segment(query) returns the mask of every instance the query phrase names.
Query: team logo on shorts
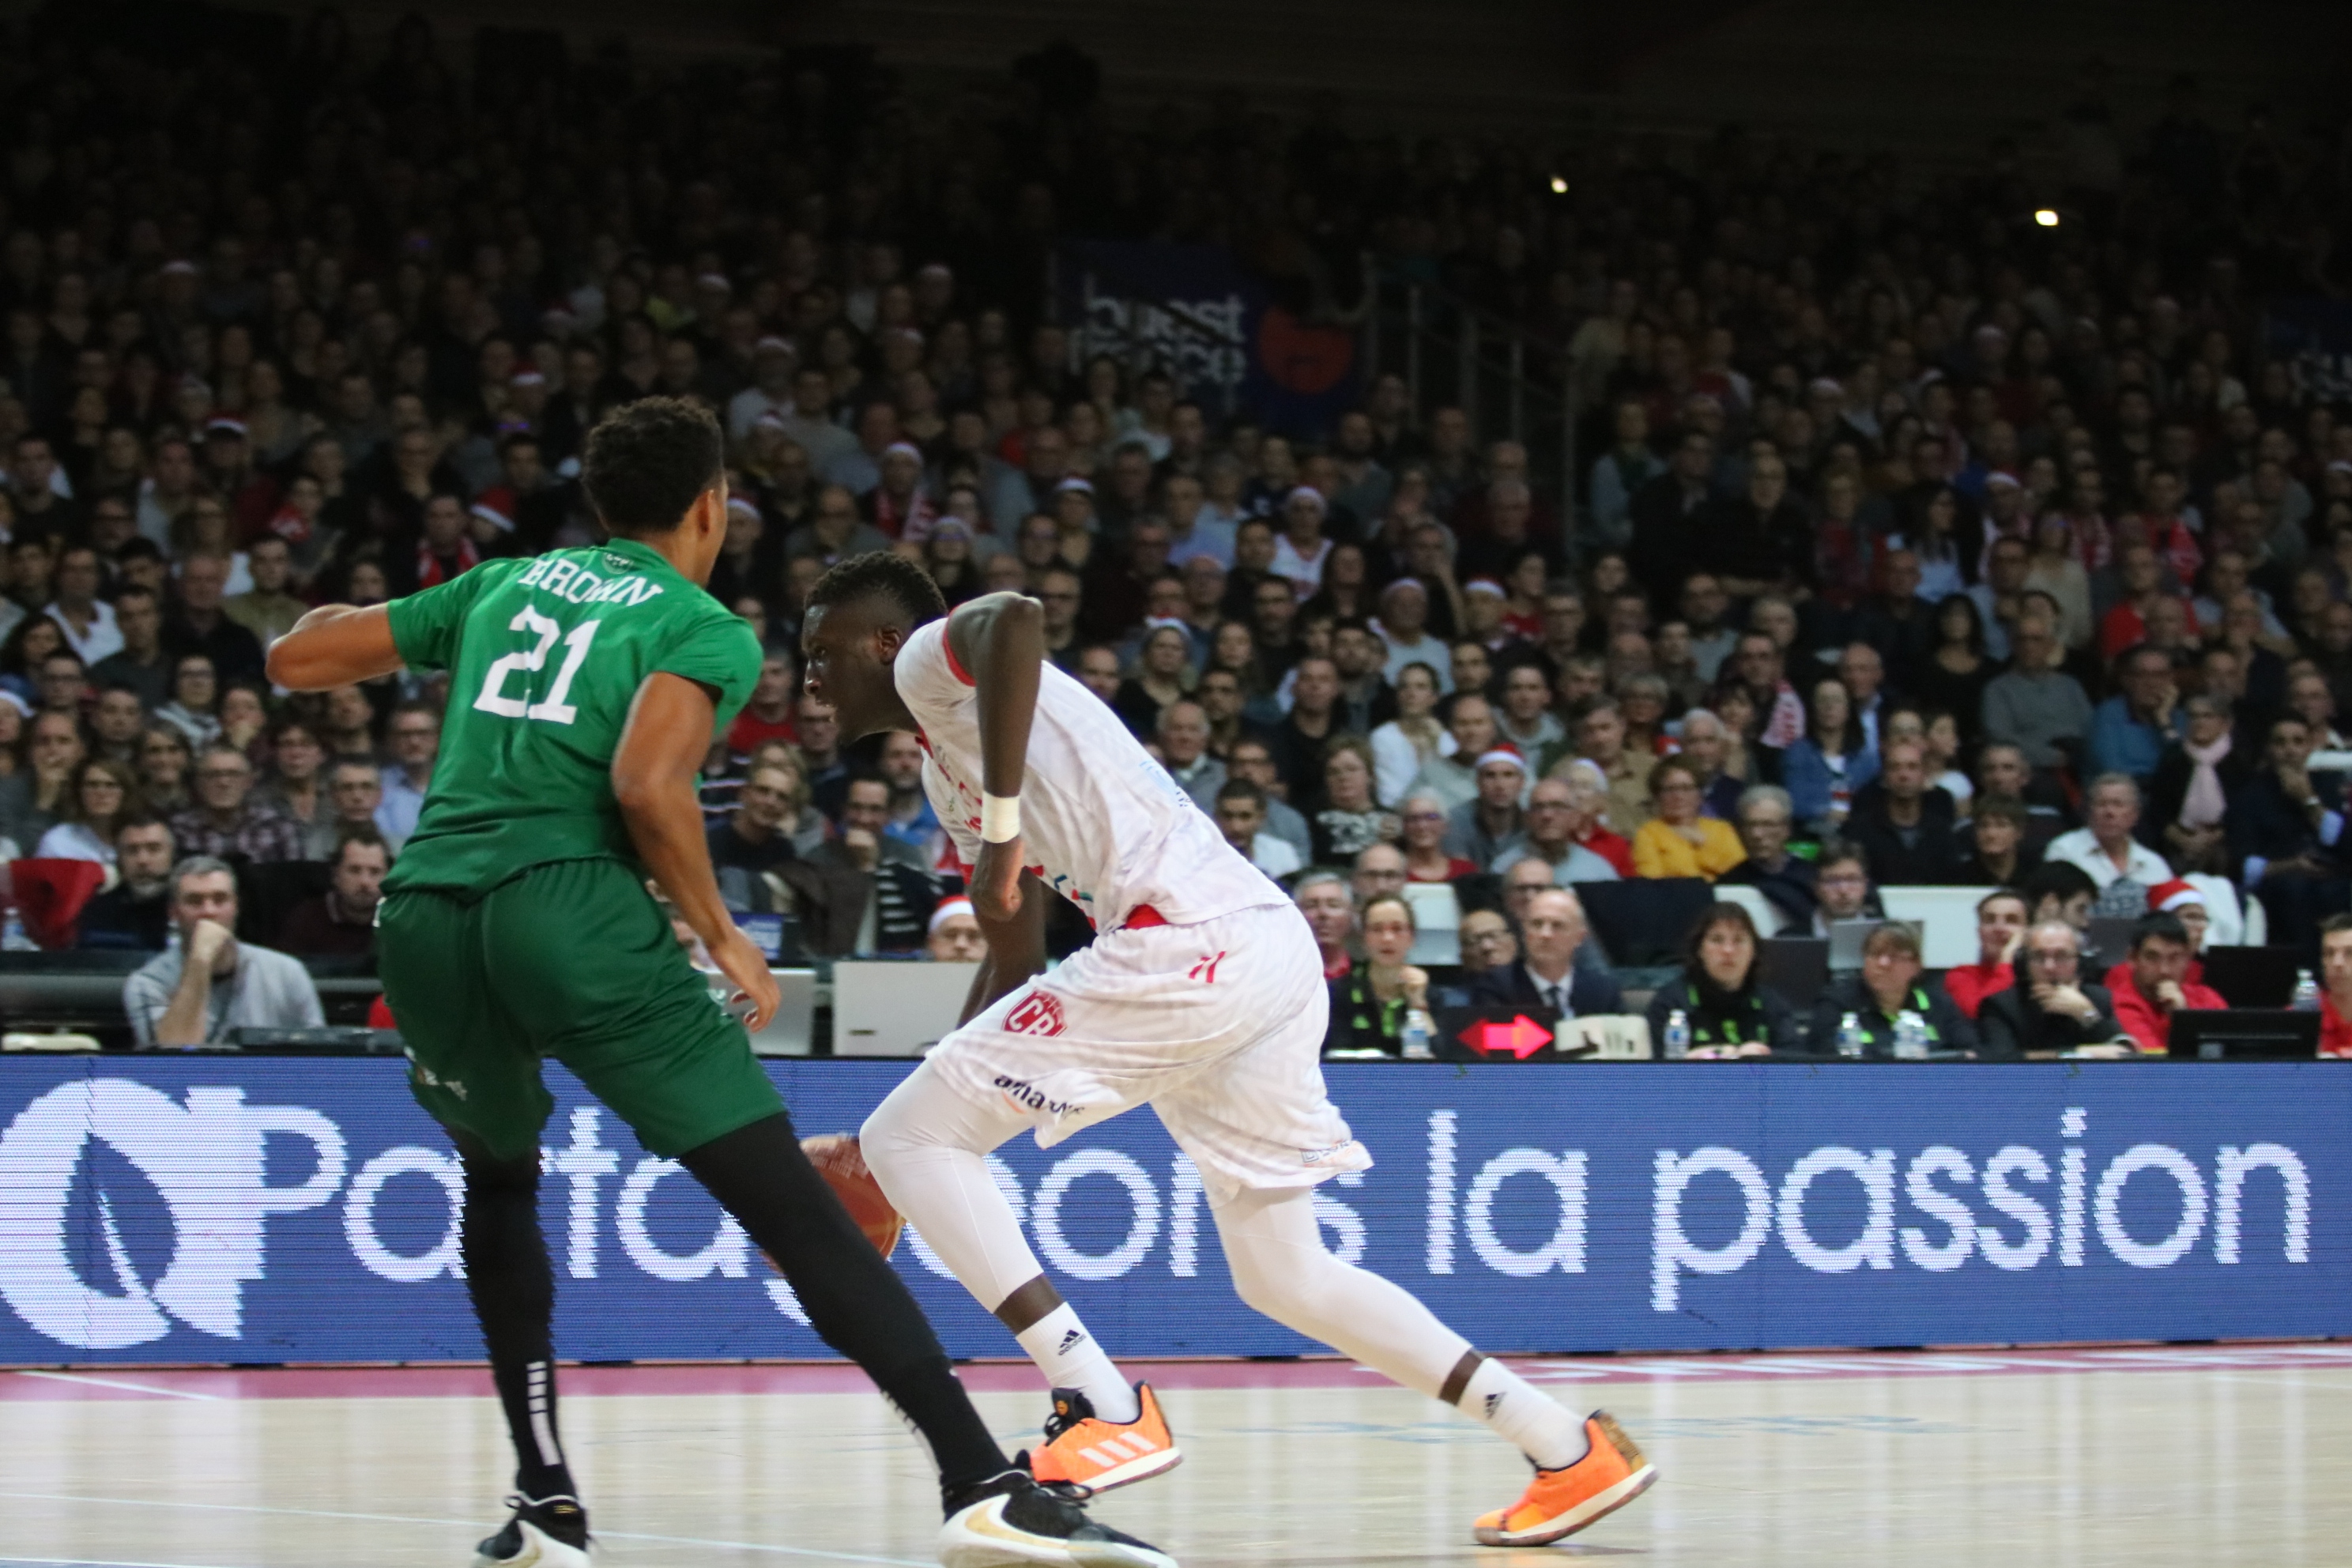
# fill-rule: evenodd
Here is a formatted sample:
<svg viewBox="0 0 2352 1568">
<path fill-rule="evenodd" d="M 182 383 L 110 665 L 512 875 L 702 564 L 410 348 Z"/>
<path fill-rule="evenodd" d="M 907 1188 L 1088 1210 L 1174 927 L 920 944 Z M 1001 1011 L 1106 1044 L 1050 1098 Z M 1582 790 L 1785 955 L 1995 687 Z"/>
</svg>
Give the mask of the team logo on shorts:
<svg viewBox="0 0 2352 1568">
<path fill-rule="evenodd" d="M 1060 1002 L 1051 994 L 1041 989 L 1034 990 L 1015 1005 L 1007 1016 L 1005 1026 L 1008 1032 L 1050 1037 L 1061 1034 L 1067 1027 Z"/>
</svg>

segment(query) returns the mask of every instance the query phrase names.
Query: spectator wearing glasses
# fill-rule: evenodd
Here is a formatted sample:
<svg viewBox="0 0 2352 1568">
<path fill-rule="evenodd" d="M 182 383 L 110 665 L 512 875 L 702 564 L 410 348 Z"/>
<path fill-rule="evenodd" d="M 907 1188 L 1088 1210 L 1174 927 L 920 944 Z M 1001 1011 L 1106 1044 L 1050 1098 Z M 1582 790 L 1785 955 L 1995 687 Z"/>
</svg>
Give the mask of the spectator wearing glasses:
<svg viewBox="0 0 2352 1568">
<path fill-rule="evenodd" d="M 1809 935 L 1826 939 L 1832 925 L 1841 921 L 1884 919 L 1877 889 L 1869 878 L 1866 856 L 1858 847 L 1845 840 L 1824 841 L 1815 858 L 1817 905 Z"/>
<path fill-rule="evenodd" d="M 1614 864 L 1579 841 L 1579 831 L 1595 826 L 1601 799 L 1597 784 L 1574 778 L 1555 777 L 1543 780 L 1533 788 L 1526 811 L 1524 840 L 1497 858 L 1489 869 L 1507 873 L 1525 859 L 1538 859 L 1551 867 L 1554 882 L 1561 887 L 1586 881 L 1612 881 L 1622 879 Z"/>
<path fill-rule="evenodd" d="M 1704 797 L 1697 768 L 1676 756 L 1659 761 L 1650 771 L 1645 791 L 1655 804 L 1657 815 L 1642 825 L 1632 845 L 1638 874 L 1644 878 L 1700 878 L 1711 882 L 1747 858 L 1738 833 L 1727 824 L 1701 815 Z"/>
<path fill-rule="evenodd" d="M 1811 931 L 1820 900 L 1815 863 L 1791 854 L 1788 848 L 1795 817 L 1790 795 L 1777 785 L 1757 784 L 1742 792 L 1736 809 L 1736 822 L 1745 858 L 1719 877 L 1720 883 L 1755 887 L 1771 903 L 1780 921 L 1780 934 L 1793 931 Z"/>
<path fill-rule="evenodd" d="M 2109 1047 L 2121 1032 L 2111 995 L 2104 986 L 2086 983 L 2080 977 L 2081 935 L 2075 927 L 2062 921 L 2042 921 L 2027 929 L 2020 947 L 2021 974 L 2010 987 L 1985 994 L 1979 1008 L 1983 1056 L 1992 1060 Z"/>
<path fill-rule="evenodd" d="M 1882 924 L 1864 940 L 1861 972 L 1834 980 L 1813 1013 L 1809 1044 L 1817 1054 L 1834 1050 L 1844 1016 L 1853 1014 L 1861 1028 L 1865 1058 L 1893 1059 L 1899 1019 L 1908 1012 L 1925 1026 L 1928 1050 L 1975 1052 L 1979 1045 L 1976 1026 L 1940 989 L 1922 982 L 1923 962 L 1917 936 L 1906 925 Z"/>
<path fill-rule="evenodd" d="M 1472 910 L 1461 915 L 1458 936 L 1464 981 L 1472 983 L 1487 971 L 1515 963 L 1518 954 L 1517 936 L 1508 915 L 1497 910 Z"/>
<path fill-rule="evenodd" d="M 1761 983 L 1757 962 L 1759 936 L 1748 910 L 1736 903 L 1716 903 L 1698 920 L 1686 942 L 1682 973 L 1654 992 L 1646 1013 L 1654 1056 L 1662 1055 L 1665 1032 L 1673 1013 L 1681 1012 L 1690 1031 L 1691 1059 L 1724 1059 L 1770 1055 L 1776 1045 L 1787 1049 L 1798 1044 L 1795 1016 L 1784 999 Z"/>
<path fill-rule="evenodd" d="M 1356 909 L 1347 879 L 1337 871 L 1318 869 L 1302 876 L 1294 888 L 1294 901 L 1306 919 L 1318 946 L 1327 980 L 1339 980 L 1352 972 L 1355 963 L 1349 948 L 1356 926 Z"/>
<path fill-rule="evenodd" d="M 415 831 L 437 754 L 440 728 L 439 717 L 428 704 L 406 701 L 394 709 L 385 735 L 393 761 L 381 773 L 384 799 L 377 813 L 377 824 L 395 852 Z"/>
<path fill-rule="evenodd" d="M 127 824 L 145 818 L 145 809 L 129 765 L 103 757 L 86 757 L 77 767 L 67 798 L 68 807 L 63 819 L 43 833 L 34 851 L 35 858 L 83 859 L 109 866 L 117 864 L 119 835 Z"/>
<path fill-rule="evenodd" d="M 1405 797 L 1399 812 L 1407 879 L 1421 882 L 1451 882 L 1476 873 L 1479 868 L 1468 859 L 1450 855 L 1444 846 L 1449 816 L 1435 795 L 1417 792 Z"/>
<path fill-rule="evenodd" d="M 267 798 L 255 794 L 255 770 L 242 751 L 217 744 L 205 750 L 196 761 L 194 803 L 170 819 L 174 842 L 184 856 L 220 858 L 235 856 L 256 865 L 303 859 L 305 837 L 300 826 Z"/>
<path fill-rule="evenodd" d="M 233 934 L 238 911 L 236 879 L 228 864 L 202 853 L 184 858 L 170 874 L 172 918 L 181 941 L 127 978 L 122 997 L 137 1045 L 143 1049 L 227 1043 L 232 1030 L 243 1027 L 316 1027 L 324 1025 L 323 1013 L 315 986 L 299 963 L 284 953 L 237 941 Z"/>
</svg>

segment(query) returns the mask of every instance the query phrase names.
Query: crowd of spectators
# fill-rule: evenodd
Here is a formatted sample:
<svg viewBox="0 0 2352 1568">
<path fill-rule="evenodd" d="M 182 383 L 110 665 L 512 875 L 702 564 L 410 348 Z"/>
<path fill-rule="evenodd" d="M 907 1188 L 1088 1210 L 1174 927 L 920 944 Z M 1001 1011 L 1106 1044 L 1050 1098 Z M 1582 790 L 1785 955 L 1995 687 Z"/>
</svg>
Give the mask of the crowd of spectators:
<svg viewBox="0 0 2352 1568">
<path fill-rule="evenodd" d="M 761 64 L 675 72 L 483 56 L 469 87 L 414 18 L 364 66 L 326 16 L 279 59 L 155 58 L 23 37 L 7 68 L 15 150 L 0 187 L 0 857 L 101 866 L 79 942 L 167 952 L 142 1029 L 174 1037 L 206 1005 L 196 977 L 259 952 L 362 956 L 377 884 L 417 822 L 446 692 L 409 673 L 310 698 L 270 690 L 262 652 L 309 605 L 415 593 L 492 558 L 595 540 L 573 476 L 583 433 L 616 404 L 657 392 L 706 401 L 730 434 L 730 534 L 709 589 L 761 634 L 767 666 L 707 770 L 711 855 L 731 903 L 787 917 L 804 952 L 968 954 L 977 937 L 909 736 L 850 749 L 797 679 L 800 605 L 829 563 L 885 548 L 925 564 L 952 604 L 1001 589 L 1042 601 L 1050 658 L 1108 702 L 1243 855 L 1297 893 L 1332 969 L 1335 1029 L 1392 1047 L 1401 1004 L 1431 983 L 1410 963 L 1412 883 L 1455 889 L 1465 994 L 1568 1016 L 1622 1005 L 1575 889 L 1633 880 L 1752 887 L 1773 918 L 1717 903 L 1688 935 L 1682 1011 L 1733 1052 L 1791 1029 L 1790 1000 L 1757 993 L 1757 942 L 1876 914 L 1885 886 L 2014 889 L 2031 905 L 1988 962 L 2057 975 L 2061 925 L 2153 910 L 2143 944 L 2172 943 L 2185 887 L 2216 944 L 2260 927 L 2319 964 L 2323 928 L 2349 903 L 2338 712 L 2352 697 L 2352 413 L 2263 353 L 2263 300 L 2328 288 L 2326 235 L 2339 170 L 2258 121 L 2225 135 L 2180 82 L 2147 133 L 2126 136 L 2091 72 L 2068 122 L 2115 145 L 2119 175 L 2042 226 L 2012 148 L 1938 181 L 1726 133 L 1684 158 L 1614 145 L 1565 154 L 1370 137 L 1228 112 L 1118 132 L 1049 99 L 923 116 L 881 76 Z M 1370 251 L 1511 323 L 1581 414 L 1586 461 L 1566 492 L 1469 415 L 1381 374 L 1325 429 L 1272 427 L 1151 361 L 1083 356 L 1045 302 L 1045 258 L 1065 234 L 1226 243 L 1302 318 L 1347 321 Z M 1872 946 L 1840 1007 L 1998 1049 L 2196 1003 L 2173 971 L 1950 994 L 1895 933 Z"/>
</svg>

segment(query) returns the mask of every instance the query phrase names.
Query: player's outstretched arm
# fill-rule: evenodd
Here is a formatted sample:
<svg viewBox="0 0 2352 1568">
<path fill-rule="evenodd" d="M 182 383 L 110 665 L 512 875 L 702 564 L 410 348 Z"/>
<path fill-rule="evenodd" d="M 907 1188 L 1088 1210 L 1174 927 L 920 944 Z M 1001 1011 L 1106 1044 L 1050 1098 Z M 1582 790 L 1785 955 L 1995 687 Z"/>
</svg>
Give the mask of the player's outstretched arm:
<svg viewBox="0 0 2352 1568">
<path fill-rule="evenodd" d="M 1024 778 L 1026 751 L 1039 691 L 1045 651 L 1041 605 L 1035 600 L 1009 592 L 985 595 L 960 606 L 949 621 L 946 634 L 950 653 L 973 680 L 982 742 L 983 795 L 1003 802 L 1017 803 Z M 1017 831 L 999 840 L 992 837 L 992 812 L 984 810 L 983 844 L 970 886 L 976 913 L 985 929 L 992 921 L 1010 921 L 1021 908 L 1023 854 Z"/>
<path fill-rule="evenodd" d="M 719 892 L 709 858 L 696 782 L 714 730 L 716 710 L 711 692 L 698 681 L 656 670 L 639 688 L 611 765 L 611 786 L 631 839 L 645 865 L 737 991 L 734 999 L 751 1003 L 745 1026 L 756 1034 L 776 1012 L 781 994 L 763 954 L 734 923 Z"/>
<path fill-rule="evenodd" d="M 271 645 L 267 657 L 267 673 L 273 683 L 291 690 L 318 691 L 375 679 L 401 669 L 404 662 L 394 640 L 385 605 L 330 605 L 307 612 L 287 634 Z"/>
</svg>

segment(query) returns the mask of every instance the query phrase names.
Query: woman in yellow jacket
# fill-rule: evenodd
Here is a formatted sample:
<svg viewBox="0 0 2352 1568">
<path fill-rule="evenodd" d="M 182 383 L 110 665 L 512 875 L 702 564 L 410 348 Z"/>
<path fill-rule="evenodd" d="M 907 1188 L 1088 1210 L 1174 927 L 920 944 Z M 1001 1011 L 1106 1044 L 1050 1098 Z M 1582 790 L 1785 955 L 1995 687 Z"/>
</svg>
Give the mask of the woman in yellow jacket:
<svg viewBox="0 0 2352 1568">
<path fill-rule="evenodd" d="M 1699 815 L 1704 797 L 1696 769 L 1677 756 L 1661 760 L 1652 770 L 1649 784 L 1657 815 L 1642 826 L 1633 839 L 1632 852 L 1638 876 L 1644 878 L 1701 878 L 1710 882 L 1748 858 L 1736 831 L 1725 822 Z"/>
</svg>

